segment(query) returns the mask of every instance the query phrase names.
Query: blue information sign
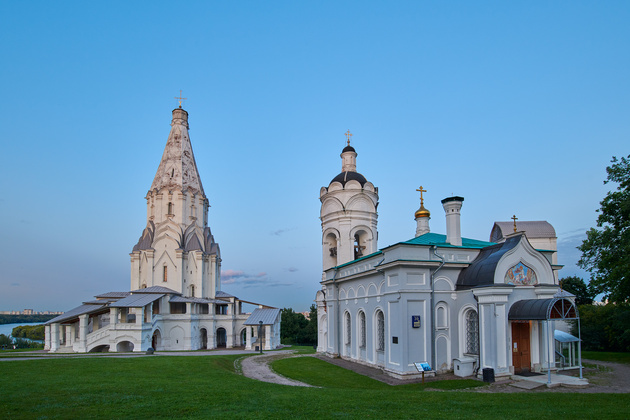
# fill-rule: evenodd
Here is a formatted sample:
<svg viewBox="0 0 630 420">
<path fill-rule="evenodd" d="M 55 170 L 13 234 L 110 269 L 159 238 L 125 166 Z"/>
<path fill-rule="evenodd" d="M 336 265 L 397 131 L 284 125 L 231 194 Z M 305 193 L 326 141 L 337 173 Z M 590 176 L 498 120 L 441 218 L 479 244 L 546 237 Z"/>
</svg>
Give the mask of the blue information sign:
<svg viewBox="0 0 630 420">
<path fill-rule="evenodd" d="M 420 315 L 412 315 L 412 328 L 421 328 L 421 319 Z"/>
</svg>

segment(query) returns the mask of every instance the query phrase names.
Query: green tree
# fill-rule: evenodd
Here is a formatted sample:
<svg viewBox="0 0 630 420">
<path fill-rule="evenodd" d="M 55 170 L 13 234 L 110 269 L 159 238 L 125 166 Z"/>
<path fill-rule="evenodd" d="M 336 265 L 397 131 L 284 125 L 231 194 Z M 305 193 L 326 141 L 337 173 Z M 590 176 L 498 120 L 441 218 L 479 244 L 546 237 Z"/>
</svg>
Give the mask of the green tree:
<svg viewBox="0 0 630 420">
<path fill-rule="evenodd" d="M 317 344 L 317 308 L 315 304 L 312 304 L 309 311 L 309 316 L 308 323 L 304 330 L 304 344 L 309 344 L 313 345 Z"/>
<path fill-rule="evenodd" d="M 0 334 L 0 348 L 3 347 L 7 347 L 11 346 L 11 349 L 13 344 L 11 337 L 7 336 L 4 334 Z"/>
<path fill-rule="evenodd" d="M 582 278 L 571 276 L 560 279 L 561 288 L 575 295 L 576 297 L 575 301 L 577 305 L 592 304 L 594 299 L 594 295 L 590 287 L 586 284 Z"/>
<path fill-rule="evenodd" d="M 611 182 L 618 184 L 616 190 L 608 192 L 600 205 L 599 215 L 596 222 L 597 228 L 591 228 L 587 233 L 587 237 L 578 248 L 583 253 L 578 265 L 591 273 L 590 285 L 596 294 L 603 293 L 606 298 L 613 302 L 627 302 L 630 298 L 630 282 L 628 278 L 630 274 L 630 156 L 619 159 L 613 157 L 610 166 L 606 168 L 607 178 L 603 184 Z"/>
<path fill-rule="evenodd" d="M 45 325 L 26 325 L 22 326 L 14 327 L 12 331 L 12 336 L 18 338 L 27 338 L 31 340 L 44 340 L 45 336 Z"/>
<path fill-rule="evenodd" d="M 630 305 L 625 303 L 617 304 L 610 304 L 604 305 L 582 305 L 578 307 L 580 319 L 582 346 L 583 350 L 629 352 L 630 350 Z M 572 322 L 572 334 L 577 336 L 577 322 Z"/>
<path fill-rule="evenodd" d="M 300 343 L 300 338 L 301 332 L 306 326 L 308 322 L 302 313 L 295 313 L 292 308 L 284 308 L 281 312 L 281 342 L 285 344 L 296 344 Z"/>
</svg>

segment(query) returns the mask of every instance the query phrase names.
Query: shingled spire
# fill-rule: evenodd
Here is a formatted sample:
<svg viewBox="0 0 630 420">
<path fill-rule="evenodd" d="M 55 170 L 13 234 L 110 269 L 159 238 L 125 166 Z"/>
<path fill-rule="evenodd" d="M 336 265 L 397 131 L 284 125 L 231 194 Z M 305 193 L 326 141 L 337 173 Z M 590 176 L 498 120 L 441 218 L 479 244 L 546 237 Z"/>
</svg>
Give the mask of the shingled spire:
<svg viewBox="0 0 630 420">
<path fill-rule="evenodd" d="M 195 194 L 200 193 L 205 196 L 194 156 L 188 132 L 189 127 L 188 122 L 188 113 L 181 108 L 177 108 L 172 111 L 173 117 L 171 124 L 171 128 L 161 161 L 151 187 L 151 190 L 159 190 L 165 187 L 171 190 L 178 190 L 183 191 L 190 190 Z"/>
</svg>

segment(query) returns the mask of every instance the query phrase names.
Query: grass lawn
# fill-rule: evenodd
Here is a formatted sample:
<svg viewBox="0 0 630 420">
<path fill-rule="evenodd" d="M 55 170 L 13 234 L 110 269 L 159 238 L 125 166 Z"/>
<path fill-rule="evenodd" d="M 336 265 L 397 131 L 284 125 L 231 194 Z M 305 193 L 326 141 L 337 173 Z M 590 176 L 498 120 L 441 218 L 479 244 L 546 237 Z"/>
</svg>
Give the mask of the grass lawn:
<svg viewBox="0 0 630 420">
<path fill-rule="evenodd" d="M 630 364 L 630 353 L 626 352 L 606 352 L 586 351 L 582 351 L 582 358 L 585 359 L 613 362 L 620 363 L 626 363 Z"/>
<path fill-rule="evenodd" d="M 0 362 L 3 380 L 0 390 L 0 418 L 214 418 L 220 416 L 232 418 L 367 418 L 533 418 L 628 418 L 630 414 L 630 399 L 625 396 L 610 394 L 533 393 L 498 394 L 451 391 L 428 391 L 417 385 L 391 387 L 354 374 L 321 361 L 303 362 L 312 358 L 287 359 L 275 367 L 294 377 L 301 377 L 320 384 L 323 388 L 292 387 L 265 383 L 246 378 L 235 373 L 233 362 L 242 355 L 224 356 L 159 356 L 136 358 L 71 358 Z"/>
</svg>

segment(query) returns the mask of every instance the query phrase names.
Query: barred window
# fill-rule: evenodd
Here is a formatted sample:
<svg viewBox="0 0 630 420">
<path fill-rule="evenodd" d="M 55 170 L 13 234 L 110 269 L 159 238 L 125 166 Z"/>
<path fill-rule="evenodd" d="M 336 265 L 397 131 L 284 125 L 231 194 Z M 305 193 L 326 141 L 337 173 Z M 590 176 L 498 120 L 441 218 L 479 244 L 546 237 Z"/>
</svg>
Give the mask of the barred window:
<svg viewBox="0 0 630 420">
<path fill-rule="evenodd" d="M 376 347 L 377 351 L 384 351 L 385 347 L 385 328 L 384 315 L 382 311 L 378 311 L 377 314 L 377 343 Z"/>
<path fill-rule="evenodd" d="M 479 337 L 478 333 L 479 323 L 478 316 L 477 312 L 473 310 L 469 310 L 466 314 L 466 353 L 475 355 L 479 354 Z"/>
<path fill-rule="evenodd" d="M 346 333 L 345 342 L 346 346 L 351 344 L 351 319 L 350 315 L 347 311 L 345 315 Z"/>
<path fill-rule="evenodd" d="M 362 311 L 360 312 L 359 313 L 359 346 L 365 349 L 366 345 L 366 320 L 365 315 L 363 311 Z"/>
</svg>

